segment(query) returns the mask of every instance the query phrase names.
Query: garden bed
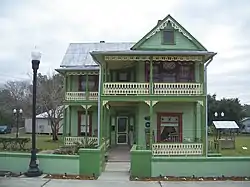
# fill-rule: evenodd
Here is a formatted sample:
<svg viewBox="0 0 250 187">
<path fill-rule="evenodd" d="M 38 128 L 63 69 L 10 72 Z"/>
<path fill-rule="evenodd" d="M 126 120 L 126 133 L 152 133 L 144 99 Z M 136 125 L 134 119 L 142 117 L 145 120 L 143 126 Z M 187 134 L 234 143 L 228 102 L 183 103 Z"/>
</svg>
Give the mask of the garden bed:
<svg viewBox="0 0 250 187">
<path fill-rule="evenodd" d="M 67 179 L 74 180 L 97 180 L 98 177 L 93 176 L 95 175 L 91 176 L 79 175 L 74 175 L 62 174 L 64 175 L 56 174 L 49 174 L 43 178 L 56 179 L 64 179 L 69 180 Z"/>
<path fill-rule="evenodd" d="M 19 173 L 15 173 L 8 171 L 0 171 L 0 177 L 19 177 L 23 174 L 21 172 Z"/>
<path fill-rule="evenodd" d="M 217 177 L 194 177 L 196 176 L 188 177 L 184 177 L 166 176 L 161 176 L 157 177 L 130 177 L 130 180 L 133 181 L 250 181 L 250 177 L 234 177 L 236 176 L 228 177 L 223 176 Z"/>
</svg>

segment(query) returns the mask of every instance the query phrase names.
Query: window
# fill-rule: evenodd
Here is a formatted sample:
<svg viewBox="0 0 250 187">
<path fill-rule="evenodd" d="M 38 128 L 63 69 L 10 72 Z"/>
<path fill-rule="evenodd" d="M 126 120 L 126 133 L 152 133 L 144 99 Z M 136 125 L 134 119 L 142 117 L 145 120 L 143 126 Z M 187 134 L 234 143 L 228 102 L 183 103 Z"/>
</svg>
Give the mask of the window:
<svg viewBox="0 0 250 187">
<path fill-rule="evenodd" d="M 79 91 L 81 91 L 85 92 L 86 90 L 86 85 L 87 87 L 86 82 L 86 75 L 83 75 L 79 77 Z"/>
<path fill-rule="evenodd" d="M 165 44 L 175 44 L 174 30 L 163 30 L 162 32 L 163 34 L 163 38 L 162 36 L 163 40 L 162 43 Z"/>
<path fill-rule="evenodd" d="M 158 137 L 157 135 L 158 142 L 181 142 L 182 137 L 181 136 L 181 130 L 182 132 L 181 125 L 181 115 L 179 114 L 158 114 Z"/>
<path fill-rule="evenodd" d="M 129 80 L 129 75 L 131 75 L 127 72 L 118 72 L 118 81 L 121 82 L 128 82 Z"/>
<path fill-rule="evenodd" d="M 86 117 L 84 112 L 79 112 L 78 115 L 78 135 L 80 136 L 84 136 L 86 132 L 87 136 L 91 136 L 92 132 L 92 127 L 91 116 L 89 113 L 87 116 L 88 120 L 87 118 L 87 125 L 86 122 Z"/>
<path fill-rule="evenodd" d="M 153 65 L 153 81 L 156 82 L 164 83 L 187 82 L 193 82 L 194 80 L 194 65 L 193 63 L 189 64 L 191 63 L 188 64 L 184 62 L 158 62 L 160 63 L 155 62 Z M 146 66 L 146 74 L 145 78 L 149 83 L 150 68 L 148 63 Z"/>
<path fill-rule="evenodd" d="M 97 91 L 98 89 L 98 76 L 96 75 L 88 75 L 88 89 L 90 92 L 93 91 Z"/>
<path fill-rule="evenodd" d="M 85 92 L 87 89 L 87 85 L 88 87 L 88 91 L 97 91 L 98 89 L 98 76 L 96 75 L 88 75 L 88 82 L 87 80 L 87 76 L 85 75 L 83 75 L 79 77 L 79 91 L 81 91 Z"/>
</svg>

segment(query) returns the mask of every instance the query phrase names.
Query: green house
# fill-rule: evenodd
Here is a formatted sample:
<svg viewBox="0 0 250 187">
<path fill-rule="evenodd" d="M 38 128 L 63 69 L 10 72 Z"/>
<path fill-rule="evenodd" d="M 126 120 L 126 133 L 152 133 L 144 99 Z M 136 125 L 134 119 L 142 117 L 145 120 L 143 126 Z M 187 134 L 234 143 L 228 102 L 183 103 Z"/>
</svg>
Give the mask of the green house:
<svg viewBox="0 0 250 187">
<path fill-rule="evenodd" d="M 131 146 L 135 144 L 152 150 L 153 155 L 179 156 L 183 155 L 206 155 L 207 151 L 206 106 L 207 85 L 206 78 L 206 68 L 216 54 L 209 51 L 173 18 L 169 14 L 166 18 L 158 21 L 151 31 L 135 43 L 122 42 L 110 43 L 103 41 L 96 43 L 70 43 L 60 67 L 56 70 L 65 76 L 65 97 L 64 132 L 65 144 L 86 137 L 100 143 L 105 138 L 111 147 L 116 147 L 120 145 L 126 145 Z"/>
</svg>

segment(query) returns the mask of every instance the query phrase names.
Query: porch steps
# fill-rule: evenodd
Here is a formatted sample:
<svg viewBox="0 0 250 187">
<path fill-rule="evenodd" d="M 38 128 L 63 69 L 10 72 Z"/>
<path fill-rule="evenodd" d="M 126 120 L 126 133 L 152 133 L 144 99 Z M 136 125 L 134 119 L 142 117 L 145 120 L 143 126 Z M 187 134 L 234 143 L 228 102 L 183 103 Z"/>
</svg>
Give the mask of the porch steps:
<svg viewBox="0 0 250 187">
<path fill-rule="evenodd" d="M 119 161 L 117 162 L 113 161 L 111 162 L 107 162 L 105 169 L 105 170 L 98 179 L 98 180 L 105 181 L 129 181 L 130 173 L 129 174 L 130 166 L 130 162 L 125 162 Z"/>
</svg>

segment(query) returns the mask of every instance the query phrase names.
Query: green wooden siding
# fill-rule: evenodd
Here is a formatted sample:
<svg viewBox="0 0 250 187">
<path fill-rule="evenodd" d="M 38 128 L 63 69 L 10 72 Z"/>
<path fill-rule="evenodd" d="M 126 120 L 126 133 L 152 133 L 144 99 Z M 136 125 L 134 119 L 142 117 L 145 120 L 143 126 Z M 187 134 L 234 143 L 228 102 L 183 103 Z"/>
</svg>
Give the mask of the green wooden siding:
<svg viewBox="0 0 250 187">
<path fill-rule="evenodd" d="M 147 50 L 198 50 L 197 46 L 196 46 L 186 37 L 181 33 L 176 30 L 175 31 L 175 43 L 174 45 L 170 45 L 162 44 L 162 31 L 157 33 L 153 36 L 144 42 L 138 49 Z"/>
</svg>

